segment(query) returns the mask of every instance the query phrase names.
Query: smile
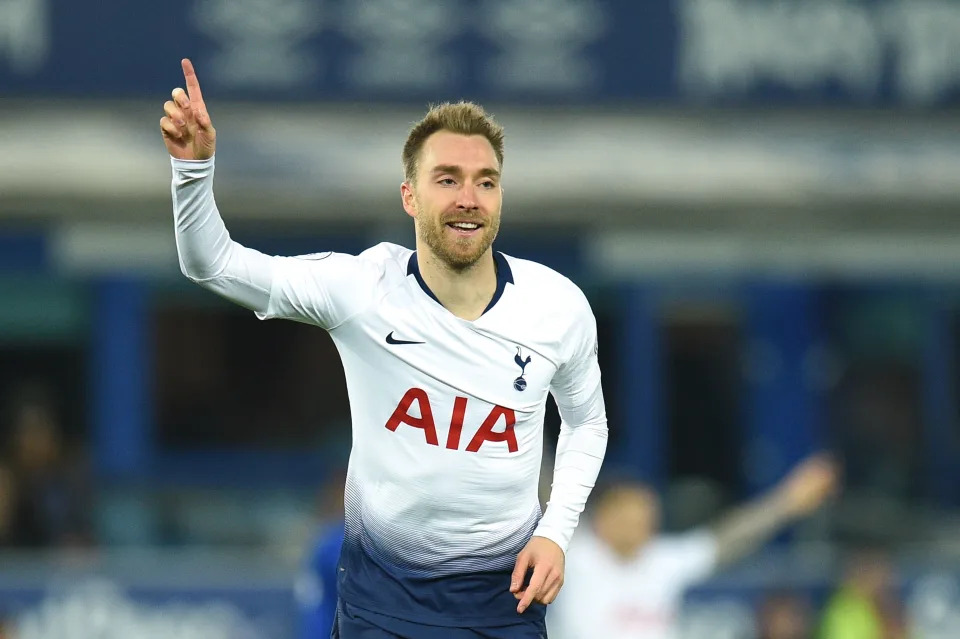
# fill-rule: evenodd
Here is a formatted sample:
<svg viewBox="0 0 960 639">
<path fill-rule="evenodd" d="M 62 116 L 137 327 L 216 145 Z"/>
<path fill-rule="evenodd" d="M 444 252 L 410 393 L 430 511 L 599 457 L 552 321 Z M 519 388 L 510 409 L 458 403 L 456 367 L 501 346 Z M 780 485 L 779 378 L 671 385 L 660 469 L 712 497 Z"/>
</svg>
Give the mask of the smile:
<svg viewBox="0 0 960 639">
<path fill-rule="evenodd" d="M 460 235 L 471 235 L 478 231 L 482 226 L 481 224 L 474 222 L 450 222 L 445 225 Z"/>
</svg>

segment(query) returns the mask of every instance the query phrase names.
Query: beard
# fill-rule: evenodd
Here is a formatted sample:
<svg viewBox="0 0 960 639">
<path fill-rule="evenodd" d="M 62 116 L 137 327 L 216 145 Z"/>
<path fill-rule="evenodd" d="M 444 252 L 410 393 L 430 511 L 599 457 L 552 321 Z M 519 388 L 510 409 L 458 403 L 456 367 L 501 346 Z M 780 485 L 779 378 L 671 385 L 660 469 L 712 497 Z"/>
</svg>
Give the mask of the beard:
<svg viewBox="0 0 960 639">
<path fill-rule="evenodd" d="M 487 252 L 497 235 L 499 228 L 499 216 L 491 216 L 481 228 L 479 234 L 473 237 L 451 237 L 443 217 L 432 218 L 422 213 L 423 209 L 418 204 L 417 231 L 418 239 L 422 241 L 443 264 L 455 271 L 463 271 L 472 267 Z M 464 216 L 448 216 L 462 219 Z"/>
</svg>

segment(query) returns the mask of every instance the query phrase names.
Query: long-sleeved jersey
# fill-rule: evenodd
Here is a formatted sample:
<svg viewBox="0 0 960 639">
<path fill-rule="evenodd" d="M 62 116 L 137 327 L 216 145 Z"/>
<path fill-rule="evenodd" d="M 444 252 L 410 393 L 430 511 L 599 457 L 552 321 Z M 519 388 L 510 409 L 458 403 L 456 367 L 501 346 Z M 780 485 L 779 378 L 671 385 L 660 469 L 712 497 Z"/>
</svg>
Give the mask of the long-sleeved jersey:
<svg viewBox="0 0 960 639">
<path fill-rule="evenodd" d="M 339 569 L 340 596 L 351 605 L 400 619 L 443 626 L 495 626 L 517 621 L 516 602 L 508 588 L 516 556 L 533 535 L 547 537 L 566 549 L 597 474 L 605 450 L 607 430 L 597 357 L 596 324 L 587 300 L 574 283 L 544 265 L 495 253 L 497 290 L 484 314 L 472 322 L 455 316 L 440 304 L 420 276 L 416 252 L 393 244 L 381 243 L 356 256 L 326 252 L 297 257 L 271 257 L 231 241 L 213 199 L 213 159 L 202 162 L 173 161 L 173 198 L 180 267 L 190 279 L 253 310 L 261 318 L 286 318 L 326 328 L 339 350 L 346 377 L 352 417 L 352 444 L 345 495 L 345 536 Z M 537 490 L 541 462 L 545 403 L 551 392 L 562 417 L 550 502 L 542 515 Z M 534 606 L 524 615 L 543 616 L 543 606 Z"/>
</svg>

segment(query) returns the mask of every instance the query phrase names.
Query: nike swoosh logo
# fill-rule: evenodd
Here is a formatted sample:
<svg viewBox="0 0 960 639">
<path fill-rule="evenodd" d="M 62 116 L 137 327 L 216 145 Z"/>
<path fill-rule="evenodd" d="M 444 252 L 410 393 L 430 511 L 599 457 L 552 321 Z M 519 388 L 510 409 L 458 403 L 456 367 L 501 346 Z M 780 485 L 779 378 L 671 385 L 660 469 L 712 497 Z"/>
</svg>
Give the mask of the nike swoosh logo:
<svg viewBox="0 0 960 639">
<path fill-rule="evenodd" d="M 392 332 L 386 336 L 386 343 L 393 345 L 419 344 L 426 344 L 422 341 L 414 341 L 400 340 L 393 337 L 394 331 L 390 331 Z"/>
</svg>

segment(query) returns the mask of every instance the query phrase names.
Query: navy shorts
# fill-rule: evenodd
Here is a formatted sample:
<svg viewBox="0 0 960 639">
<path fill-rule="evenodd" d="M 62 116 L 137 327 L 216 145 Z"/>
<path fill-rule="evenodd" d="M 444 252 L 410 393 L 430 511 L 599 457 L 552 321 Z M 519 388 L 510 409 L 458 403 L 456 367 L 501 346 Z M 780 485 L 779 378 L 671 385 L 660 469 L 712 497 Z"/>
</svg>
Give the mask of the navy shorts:
<svg viewBox="0 0 960 639">
<path fill-rule="evenodd" d="M 465 628 L 425 625 L 367 611 L 348 604 L 339 599 L 336 617 L 330 639 L 547 639 L 546 626 L 542 617 L 528 622 L 521 621 L 511 625 L 477 628 Z"/>
</svg>

